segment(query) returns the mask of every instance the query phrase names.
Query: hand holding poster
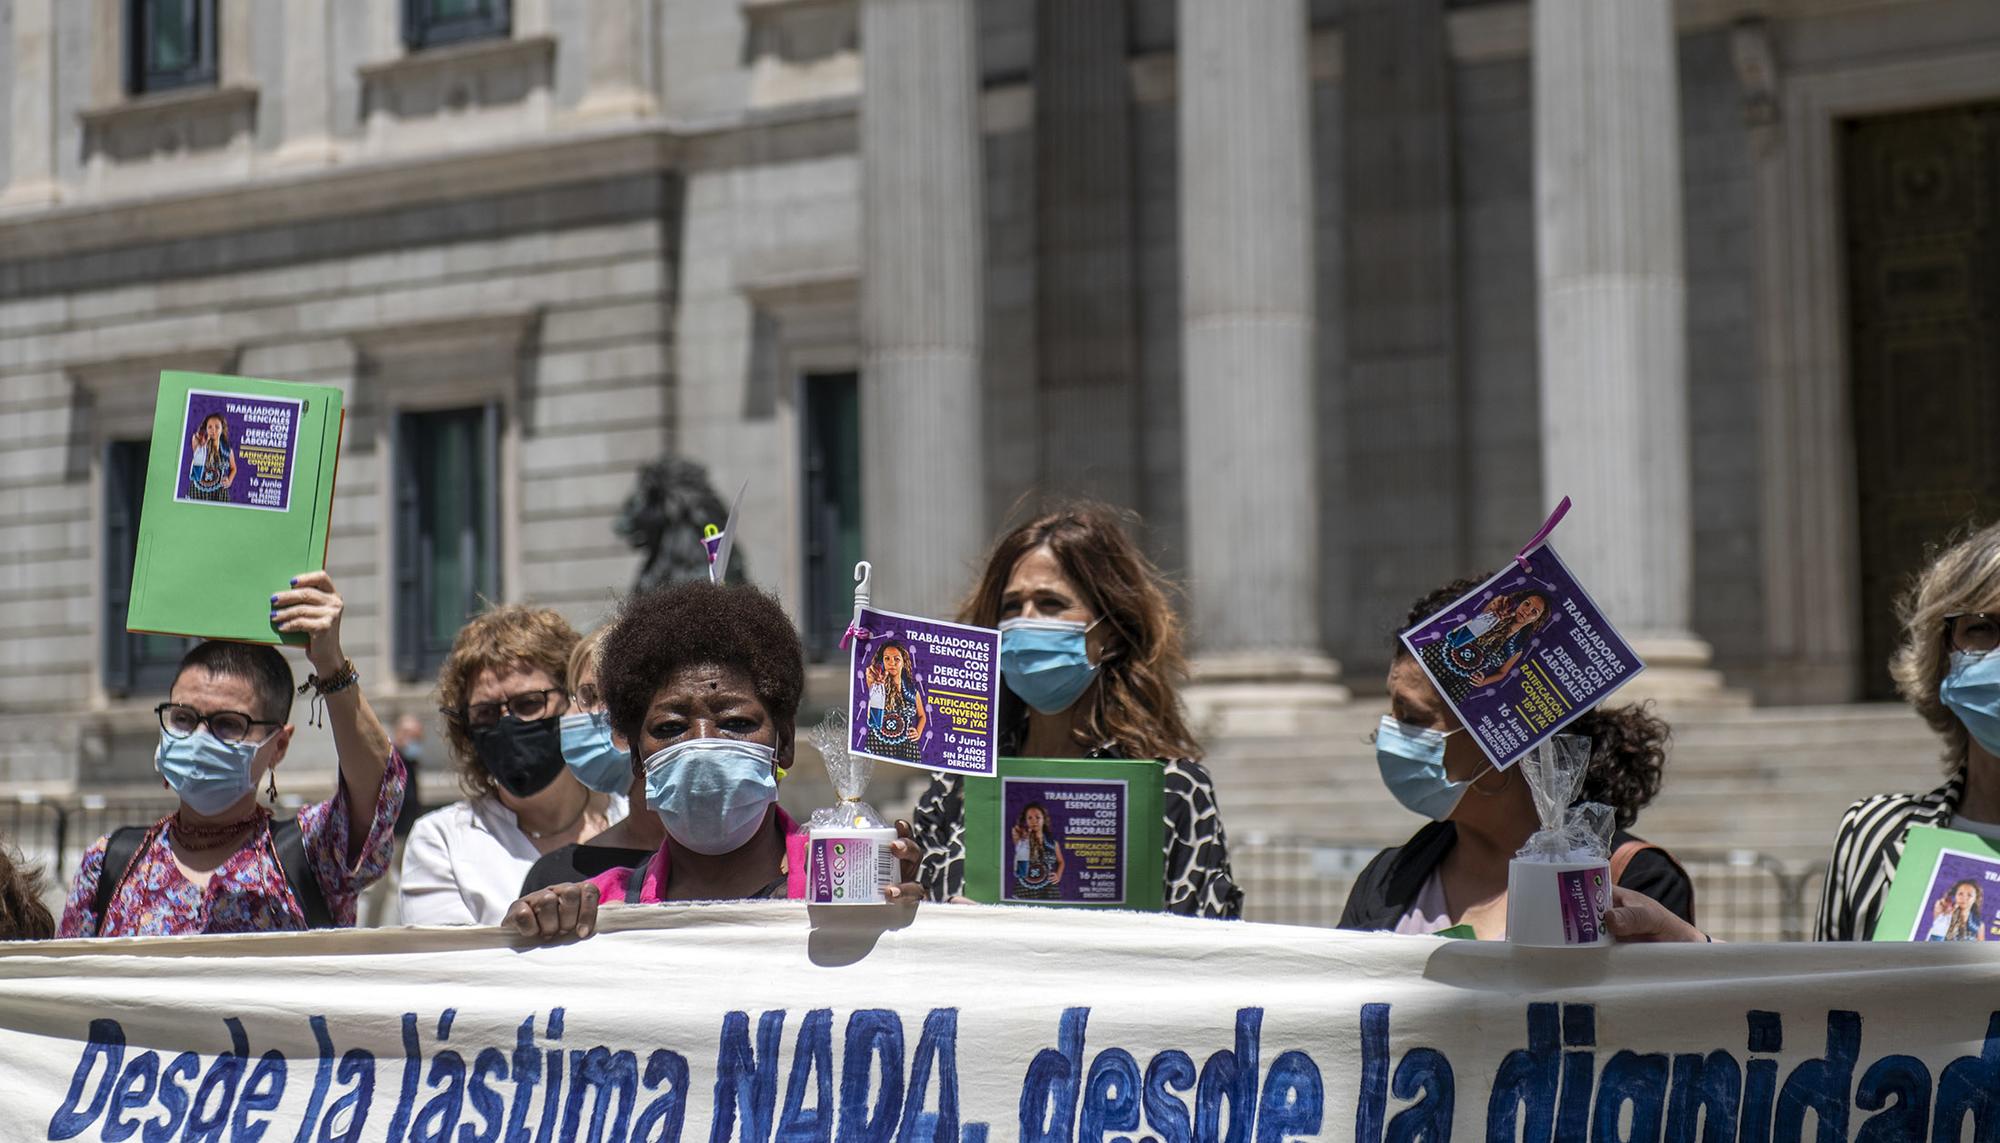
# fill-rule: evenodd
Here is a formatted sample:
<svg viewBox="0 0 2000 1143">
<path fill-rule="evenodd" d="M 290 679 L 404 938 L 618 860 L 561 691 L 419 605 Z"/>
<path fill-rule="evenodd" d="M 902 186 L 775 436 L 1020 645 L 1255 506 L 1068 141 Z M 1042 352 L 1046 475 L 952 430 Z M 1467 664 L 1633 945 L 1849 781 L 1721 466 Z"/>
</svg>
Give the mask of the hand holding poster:
<svg viewBox="0 0 2000 1143">
<path fill-rule="evenodd" d="M 1568 506 L 1567 497 L 1536 538 L 1500 572 L 1402 636 L 1402 641 L 1469 732 L 1498 769 L 1504 769 L 1645 668 L 1545 539 Z"/>
<path fill-rule="evenodd" d="M 998 631 L 859 607 L 852 626 L 849 711 L 851 752 L 879 759 L 951 773 L 992 775 L 997 757 Z"/>
<path fill-rule="evenodd" d="M 167 372 L 160 379 L 138 538 L 135 545 L 126 626 L 131 631 L 268 643 L 305 642 L 304 635 L 280 636 L 271 622 L 270 595 L 287 587 L 291 577 L 324 566 L 344 408 L 339 388 L 214 375 Z"/>
</svg>

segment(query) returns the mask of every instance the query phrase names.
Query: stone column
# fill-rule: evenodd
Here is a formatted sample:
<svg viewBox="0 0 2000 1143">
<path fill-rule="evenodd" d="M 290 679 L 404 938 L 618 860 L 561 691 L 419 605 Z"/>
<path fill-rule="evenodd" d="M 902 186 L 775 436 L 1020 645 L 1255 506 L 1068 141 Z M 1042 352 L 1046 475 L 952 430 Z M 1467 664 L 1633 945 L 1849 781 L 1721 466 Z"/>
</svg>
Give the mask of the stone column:
<svg viewBox="0 0 2000 1143">
<path fill-rule="evenodd" d="M 584 118 L 643 118 L 653 114 L 657 106 L 652 90 L 649 54 L 655 41 L 647 19 L 649 4 L 644 0 L 593 0 L 589 6 L 588 65 L 588 89 L 575 114 Z"/>
<path fill-rule="evenodd" d="M 1577 506 L 1556 536 L 1557 548 L 1651 669 L 1629 691 L 1665 698 L 1699 698 L 1717 691 L 1708 646 L 1692 634 L 1692 523 L 1676 38 L 1671 0 L 1537 0 L 1532 7 L 1543 479 L 1546 501 L 1570 494 Z"/>
<path fill-rule="evenodd" d="M 0 208 L 30 208 L 54 203 L 59 197 L 56 162 L 58 138 L 55 104 L 55 71 L 56 51 L 55 0 L 15 0 L 12 6 L 10 163 L 8 184 L 0 192 Z"/>
<path fill-rule="evenodd" d="M 1347 438 L 1348 465 L 1364 494 L 1352 497 L 1344 525 L 1366 538 L 1369 571 L 1353 584 L 1354 622 L 1351 633 L 1362 644 L 1384 642 L 1377 636 L 1427 587 L 1473 571 L 1469 524 L 1472 500 L 1464 405 L 1457 363 L 1457 210 L 1449 55 L 1444 0 L 1348 0 L 1342 24 L 1341 137 L 1345 227 L 1344 268 L 1345 404 L 1353 419 Z M 1388 656 L 1370 647 L 1367 657 Z"/>
<path fill-rule="evenodd" d="M 284 138 L 273 159 L 280 164 L 317 165 L 333 162 L 337 155 L 333 135 L 333 81 L 334 39 L 328 0 L 293 0 L 281 10 L 285 26 L 283 126 Z"/>
<path fill-rule="evenodd" d="M 1186 492 L 1190 581 L 1200 689 L 1236 688 L 1241 702 L 1294 706 L 1338 700 L 1337 667 L 1322 651 L 1319 607 L 1320 551 L 1316 493 L 1314 247 L 1307 14 L 1305 0 L 1264 0 L 1243 4 L 1180 0 L 1180 184 Z M 1229 730 L 1289 729 L 1286 720 L 1263 713 Z M 1212 708 L 1228 717 L 1232 704 L 1225 698 Z M 1190 694 L 1190 704 L 1206 708 L 1205 695 Z"/>
<path fill-rule="evenodd" d="M 875 565 L 875 598 L 891 610 L 949 616 L 975 576 L 988 536 L 980 383 L 985 271 L 979 81 L 975 49 L 976 12 L 972 0 L 862 0 L 863 77 L 861 116 L 862 192 L 862 428 L 865 554 Z"/>
<path fill-rule="evenodd" d="M 1133 168 L 1126 0 L 1037 0 L 1035 49 L 1036 311 L 1042 491 L 1056 495 L 1087 495 L 1139 509 L 1143 458 L 1139 443 L 1137 355 L 1133 256 Z"/>
</svg>

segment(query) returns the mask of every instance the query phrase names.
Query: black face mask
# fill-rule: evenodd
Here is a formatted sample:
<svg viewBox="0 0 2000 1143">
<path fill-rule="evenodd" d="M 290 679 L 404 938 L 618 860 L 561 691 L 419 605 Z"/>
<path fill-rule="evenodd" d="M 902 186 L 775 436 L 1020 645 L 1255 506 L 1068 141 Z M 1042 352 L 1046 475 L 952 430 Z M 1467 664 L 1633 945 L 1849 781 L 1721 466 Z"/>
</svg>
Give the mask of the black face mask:
<svg viewBox="0 0 2000 1143">
<path fill-rule="evenodd" d="M 545 789 L 566 769 L 561 747 L 559 716 L 526 722 L 508 714 L 493 724 L 472 727 L 469 732 L 477 757 L 503 789 L 518 798 L 529 798 Z"/>
</svg>

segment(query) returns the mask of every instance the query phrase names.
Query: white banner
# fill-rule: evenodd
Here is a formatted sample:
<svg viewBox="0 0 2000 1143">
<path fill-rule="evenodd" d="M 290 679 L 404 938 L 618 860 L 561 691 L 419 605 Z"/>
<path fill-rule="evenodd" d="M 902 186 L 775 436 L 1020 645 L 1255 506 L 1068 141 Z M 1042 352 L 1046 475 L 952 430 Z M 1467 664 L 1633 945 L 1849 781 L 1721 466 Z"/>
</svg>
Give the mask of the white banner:
<svg viewBox="0 0 2000 1143">
<path fill-rule="evenodd" d="M 892 911 L 748 903 L 609 911 L 601 936 L 561 947 L 520 948 L 495 931 L 383 930 L 323 934 L 48 943 L 0 948 L 0 1136 L 9 1139 L 542 1143 L 568 1139 L 790 1143 L 1283 1143 L 1287 1140 L 1598 1140 L 2000 1139 L 2000 950 L 1970 944 L 1694 946 L 1553 950 L 1138 915 L 925 905 L 899 930 L 871 929 Z"/>
</svg>

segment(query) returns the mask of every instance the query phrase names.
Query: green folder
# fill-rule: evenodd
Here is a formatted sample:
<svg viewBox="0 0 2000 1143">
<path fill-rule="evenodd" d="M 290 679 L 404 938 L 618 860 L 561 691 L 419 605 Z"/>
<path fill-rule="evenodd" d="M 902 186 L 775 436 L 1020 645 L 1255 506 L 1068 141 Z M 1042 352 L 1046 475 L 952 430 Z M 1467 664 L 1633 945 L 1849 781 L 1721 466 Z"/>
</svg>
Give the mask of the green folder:
<svg viewBox="0 0 2000 1143">
<path fill-rule="evenodd" d="M 160 379 L 127 617 L 128 631 L 273 644 L 307 642 L 303 635 L 279 633 L 270 621 L 269 596 L 288 587 L 292 577 L 324 566 L 343 414 L 343 393 L 332 387 L 168 371 Z"/>
<path fill-rule="evenodd" d="M 1969 941 L 2000 942 L 2000 863 L 2000 848 L 1970 832 L 1931 827 L 1911 827 L 1871 939 L 1877 941 Z"/>
<path fill-rule="evenodd" d="M 1163 807 L 1163 764 L 1153 760 L 1062 760 L 1001 758 L 995 776 L 965 778 L 965 896 L 978 902 L 1160 911 L 1164 906 Z"/>
</svg>

